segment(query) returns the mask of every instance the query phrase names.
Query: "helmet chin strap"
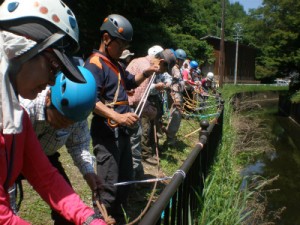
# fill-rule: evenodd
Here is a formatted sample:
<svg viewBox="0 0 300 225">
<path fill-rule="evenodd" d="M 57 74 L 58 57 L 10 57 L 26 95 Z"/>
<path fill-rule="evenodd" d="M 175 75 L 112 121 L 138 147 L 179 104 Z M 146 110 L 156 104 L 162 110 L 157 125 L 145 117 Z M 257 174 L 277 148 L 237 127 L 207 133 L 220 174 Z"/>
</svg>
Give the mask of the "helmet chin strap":
<svg viewBox="0 0 300 225">
<path fill-rule="evenodd" d="M 105 52 L 106 56 L 109 56 L 107 57 L 114 60 L 110 55 L 108 49 L 108 47 L 115 39 L 116 38 L 112 39 L 108 44 L 105 44 Z"/>
<path fill-rule="evenodd" d="M 10 59 L 9 68 L 8 66 L 8 71 L 11 76 L 15 76 L 19 71 L 23 63 L 24 63 L 40 53 L 47 48 L 65 36 L 65 33 L 62 31 L 58 31 L 58 32 L 50 36 L 43 41 L 34 46 L 33 48 L 21 55 L 17 57 Z"/>
</svg>

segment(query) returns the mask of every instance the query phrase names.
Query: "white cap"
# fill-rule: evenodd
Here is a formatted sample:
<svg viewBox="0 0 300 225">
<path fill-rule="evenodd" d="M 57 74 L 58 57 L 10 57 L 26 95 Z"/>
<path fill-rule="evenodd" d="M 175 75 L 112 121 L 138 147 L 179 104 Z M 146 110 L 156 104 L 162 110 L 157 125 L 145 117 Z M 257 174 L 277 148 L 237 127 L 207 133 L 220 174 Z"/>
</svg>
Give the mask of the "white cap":
<svg viewBox="0 0 300 225">
<path fill-rule="evenodd" d="M 161 46 L 157 45 L 153 46 L 152 47 L 148 49 L 148 55 L 150 56 L 154 56 L 158 53 L 163 51 L 164 50 Z"/>
</svg>

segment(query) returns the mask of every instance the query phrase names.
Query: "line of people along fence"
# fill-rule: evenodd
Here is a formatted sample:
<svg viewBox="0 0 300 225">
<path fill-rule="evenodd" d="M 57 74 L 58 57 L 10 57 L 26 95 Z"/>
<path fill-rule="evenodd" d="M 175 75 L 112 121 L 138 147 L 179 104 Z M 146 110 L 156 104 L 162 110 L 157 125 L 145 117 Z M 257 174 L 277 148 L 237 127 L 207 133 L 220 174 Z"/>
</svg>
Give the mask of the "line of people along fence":
<svg viewBox="0 0 300 225">
<path fill-rule="evenodd" d="M 199 197 L 202 193 L 204 186 L 204 182 L 214 161 L 215 155 L 222 140 L 224 101 L 222 101 L 218 110 L 219 114 L 210 124 L 207 120 L 203 120 L 200 122 L 201 130 L 199 136 L 199 141 L 178 171 L 181 171 L 174 174 L 173 178 L 160 195 L 156 201 L 139 223 L 141 225 L 155 225 L 153 224 L 162 225 L 186 225 L 190 224 L 194 225 L 198 223 L 197 220 L 198 220 L 201 208 Z"/>
</svg>

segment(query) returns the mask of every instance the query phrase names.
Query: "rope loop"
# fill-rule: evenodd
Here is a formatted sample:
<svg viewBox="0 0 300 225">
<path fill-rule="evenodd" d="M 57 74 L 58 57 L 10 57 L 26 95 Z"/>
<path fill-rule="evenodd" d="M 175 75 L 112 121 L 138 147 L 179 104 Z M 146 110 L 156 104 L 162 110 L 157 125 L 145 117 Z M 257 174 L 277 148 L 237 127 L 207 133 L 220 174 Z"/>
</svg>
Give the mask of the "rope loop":
<svg viewBox="0 0 300 225">
<path fill-rule="evenodd" d="M 173 176 L 177 174 L 182 175 L 182 176 L 185 180 L 186 176 L 186 173 L 182 170 L 176 170 L 176 171 Z"/>
</svg>

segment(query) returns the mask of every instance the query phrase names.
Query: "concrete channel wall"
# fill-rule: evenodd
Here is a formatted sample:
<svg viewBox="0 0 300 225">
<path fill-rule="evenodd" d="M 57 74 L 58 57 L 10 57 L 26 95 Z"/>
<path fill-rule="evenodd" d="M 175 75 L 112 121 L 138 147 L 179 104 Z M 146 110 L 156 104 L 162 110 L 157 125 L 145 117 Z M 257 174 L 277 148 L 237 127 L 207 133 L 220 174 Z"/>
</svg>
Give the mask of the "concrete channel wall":
<svg viewBox="0 0 300 225">
<path fill-rule="evenodd" d="M 278 107 L 279 109 L 279 113 L 282 115 L 288 116 L 290 117 L 299 124 L 300 124 L 300 104 L 298 103 L 291 103 L 288 96 L 285 94 L 280 94 L 279 97 L 279 103 Z"/>
<path fill-rule="evenodd" d="M 281 92 L 275 91 L 268 91 L 264 92 L 244 92 L 236 94 L 232 102 L 234 106 L 234 108 L 238 108 L 243 106 L 244 105 L 251 104 L 266 105 L 270 104 L 275 105 L 273 104 L 278 104 L 280 93 Z"/>
</svg>

